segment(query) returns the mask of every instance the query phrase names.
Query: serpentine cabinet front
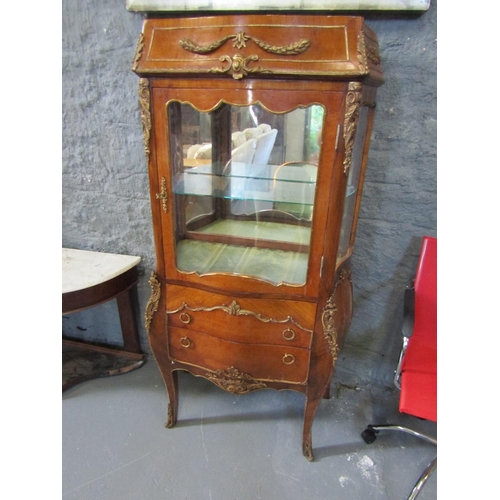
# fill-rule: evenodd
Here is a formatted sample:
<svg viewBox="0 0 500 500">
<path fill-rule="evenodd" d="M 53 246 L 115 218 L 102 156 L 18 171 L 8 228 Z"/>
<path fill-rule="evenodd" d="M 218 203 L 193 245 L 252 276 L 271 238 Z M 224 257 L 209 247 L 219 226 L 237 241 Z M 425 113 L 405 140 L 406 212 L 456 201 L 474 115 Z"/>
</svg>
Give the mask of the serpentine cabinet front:
<svg viewBox="0 0 500 500">
<path fill-rule="evenodd" d="M 330 380 L 352 316 L 352 289 L 351 260 L 374 109 L 376 88 L 383 82 L 376 37 L 360 17 L 267 15 L 243 15 L 145 20 L 132 69 L 140 76 L 139 89 L 145 150 L 149 169 L 157 267 L 150 279 L 152 293 L 144 316 L 151 346 L 165 381 L 169 397 L 167 428 L 175 426 L 178 416 L 177 374 L 180 369 L 205 378 L 225 390 L 239 395 L 263 388 L 296 390 L 306 395 L 302 442 L 304 456 L 313 460 L 311 428 L 318 405 L 329 394 Z"/>
</svg>

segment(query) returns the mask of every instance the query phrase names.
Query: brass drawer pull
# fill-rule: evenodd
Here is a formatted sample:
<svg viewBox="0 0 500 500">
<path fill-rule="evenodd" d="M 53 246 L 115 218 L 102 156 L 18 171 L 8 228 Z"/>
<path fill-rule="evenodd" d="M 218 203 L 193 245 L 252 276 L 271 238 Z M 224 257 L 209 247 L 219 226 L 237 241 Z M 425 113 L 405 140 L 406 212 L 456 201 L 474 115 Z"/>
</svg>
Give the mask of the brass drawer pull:
<svg viewBox="0 0 500 500">
<path fill-rule="evenodd" d="M 182 346 L 186 348 L 189 348 L 191 345 L 191 340 L 187 337 L 182 337 L 180 340 L 181 347 Z"/>
<path fill-rule="evenodd" d="M 285 354 L 283 357 L 283 363 L 289 365 L 294 363 L 295 362 L 295 358 L 293 355 L 289 354 Z"/>
<path fill-rule="evenodd" d="M 290 341 L 294 339 L 295 337 L 295 332 L 293 329 L 287 328 L 282 333 L 283 338 L 288 341 Z"/>
<path fill-rule="evenodd" d="M 182 312 L 179 316 L 180 321 L 185 324 L 189 324 L 191 322 L 192 318 L 188 313 Z"/>
</svg>

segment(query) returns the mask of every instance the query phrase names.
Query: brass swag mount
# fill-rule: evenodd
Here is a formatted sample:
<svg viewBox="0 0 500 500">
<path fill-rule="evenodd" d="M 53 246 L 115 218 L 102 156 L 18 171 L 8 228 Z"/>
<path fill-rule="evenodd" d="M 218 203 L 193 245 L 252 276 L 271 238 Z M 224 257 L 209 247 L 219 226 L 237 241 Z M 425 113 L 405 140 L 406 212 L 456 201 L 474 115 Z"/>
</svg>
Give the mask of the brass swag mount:
<svg viewBox="0 0 500 500">
<path fill-rule="evenodd" d="M 182 48 L 190 52 L 203 55 L 212 53 L 230 40 L 234 40 L 233 47 L 239 49 L 246 48 L 246 42 L 251 40 L 262 49 L 269 53 L 277 55 L 297 55 L 306 51 L 309 47 L 311 43 L 308 39 L 302 39 L 289 45 L 281 46 L 272 45 L 254 37 L 247 35 L 242 31 L 238 33 L 224 37 L 208 45 L 200 45 L 187 38 L 183 38 L 178 42 Z M 245 58 L 241 54 L 237 54 L 232 57 L 226 55 L 219 57 L 219 61 L 228 63 L 227 68 L 213 68 L 208 71 L 212 73 L 230 73 L 234 79 L 240 79 L 249 74 L 260 73 L 270 73 L 270 70 L 266 70 L 258 66 L 250 69 L 247 65 L 251 62 L 255 62 L 259 59 L 257 55 L 251 55 Z"/>
<path fill-rule="evenodd" d="M 283 46 L 274 46 L 266 43 L 254 37 L 247 35 L 242 31 L 238 32 L 238 33 L 224 37 L 219 40 L 208 45 L 200 45 L 187 38 L 183 38 L 178 42 L 182 48 L 190 52 L 198 54 L 208 54 L 218 49 L 228 41 L 234 38 L 233 47 L 239 49 L 246 48 L 246 42 L 250 40 L 257 44 L 261 48 L 267 52 L 278 55 L 297 55 L 305 52 L 310 45 L 310 41 L 306 39 L 302 39 L 294 43 Z"/>
</svg>

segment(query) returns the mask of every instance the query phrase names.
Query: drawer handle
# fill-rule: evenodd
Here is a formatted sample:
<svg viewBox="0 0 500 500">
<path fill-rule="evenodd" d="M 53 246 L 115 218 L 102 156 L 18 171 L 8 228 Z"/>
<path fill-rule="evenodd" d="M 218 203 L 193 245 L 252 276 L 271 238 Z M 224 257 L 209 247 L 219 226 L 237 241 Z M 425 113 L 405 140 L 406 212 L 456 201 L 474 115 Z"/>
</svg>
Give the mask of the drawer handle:
<svg viewBox="0 0 500 500">
<path fill-rule="evenodd" d="M 294 339 L 295 337 L 295 332 L 293 329 L 287 328 L 282 333 L 283 337 L 285 340 L 290 341 Z"/>
<path fill-rule="evenodd" d="M 293 355 L 289 354 L 285 354 L 283 357 L 283 363 L 289 365 L 294 363 L 295 362 L 295 358 Z"/>
<path fill-rule="evenodd" d="M 189 348 L 191 345 L 191 340 L 187 337 L 182 337 L 180 340 L 180 342 L 181 346 L 185 348 Z"/>
<path fill-rule="evenodd" d="M 185 324 L 189 324 L 191 322 L 192 318 L 188 313 L 182 312 L 179 316 L 180 321 Z"/>
</svg>

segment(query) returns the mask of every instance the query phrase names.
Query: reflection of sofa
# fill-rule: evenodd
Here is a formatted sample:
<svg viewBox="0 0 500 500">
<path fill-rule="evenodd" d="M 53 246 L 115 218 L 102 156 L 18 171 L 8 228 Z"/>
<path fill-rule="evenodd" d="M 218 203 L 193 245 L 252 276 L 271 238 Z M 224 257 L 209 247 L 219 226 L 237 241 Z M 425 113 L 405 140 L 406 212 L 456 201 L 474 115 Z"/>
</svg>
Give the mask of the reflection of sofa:
<svg viewBox="0 0 500 500">
<path fill-rule="evenodd" d="M 277 129 L 273 129 L 259 136 L 255 139 L 256 141 L 255 153 L 253 158 L 252 163 L 261 164 L 267 164 L 269 160 L 276 138 L 277 134 Z"/>
<path fill-rule="evenodd" d="M 274 175 L 275 187 L 275 201 L 274 208 L 294 216 L 299 219 L 308 220 L 312 220 L 313 207 L 317 176 L 317 164 L 305 162 L 288 162 L 281 165 L 276 171 Z"/>
<path fill-rule="evenodd" d="M 234 132 L 232 135 L 232 152 L 231 159 L 237 162 L 267 164 L 273 148 L 277 134 L 277 129 L 271 129 L 271 126 L 267 124 L 262 124 L 254 128 L 248 128 L 241 132 Z M 205 144 L 196 144 L 189 147 L 187 151 L 187 158 L 198 159 L 212 159 L 212 146 L 209 142 Z"/>
</svg>

